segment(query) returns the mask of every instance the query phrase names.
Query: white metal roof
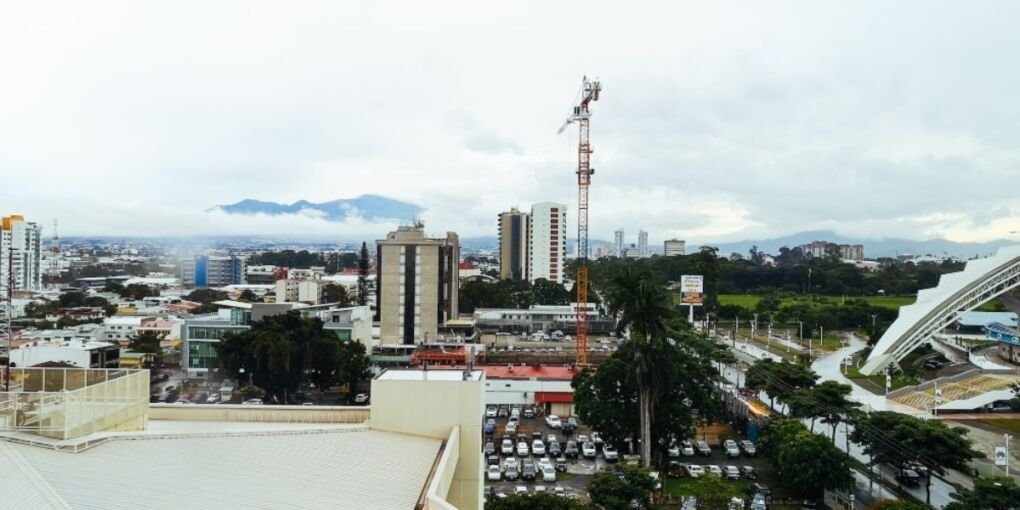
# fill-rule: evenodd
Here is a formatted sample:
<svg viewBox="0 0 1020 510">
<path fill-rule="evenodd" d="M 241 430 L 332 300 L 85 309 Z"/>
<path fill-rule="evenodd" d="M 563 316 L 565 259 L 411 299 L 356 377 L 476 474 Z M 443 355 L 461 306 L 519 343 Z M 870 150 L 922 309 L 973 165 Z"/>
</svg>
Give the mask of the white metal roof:
<svg viewBox="0 0 1020 510">
<path fill-rule="evenodd" d="M 24 445 L 9 445 L 72 509 L 90 510 L 207 508 L 220 510 L 239 509 L 412 509 L 422 491 L 440 449 L 441 440 L 376 431 L 317 431 L 269 434 L 257 433 L 212 437 L 145 438 L 112 440 L 77 454 Z"/>
</svg>

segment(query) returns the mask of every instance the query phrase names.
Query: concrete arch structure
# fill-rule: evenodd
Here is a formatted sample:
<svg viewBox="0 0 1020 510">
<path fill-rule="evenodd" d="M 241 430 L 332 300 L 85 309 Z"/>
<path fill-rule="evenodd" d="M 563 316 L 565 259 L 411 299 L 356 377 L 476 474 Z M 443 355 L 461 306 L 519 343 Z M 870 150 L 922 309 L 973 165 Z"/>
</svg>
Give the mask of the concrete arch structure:
<svg viewBox="0 0 1020 510">
<path fill-rule="evenodd" d="M 1020 286 L 1020 245 L 1001 248 L 995 256 L 968 261 L 963 271 L 943 275 L 936 287 L 919 291 L 916 303 L 900 308 L 898 317 L 879 340 L 860 371 L 867 376 L 882 372 L 889 364 L 899 361 L 917 347 L 925 343 L 936 333 L 953 323 L 964 313 L 974 309 L 1002 294 Z"/>
</svg>

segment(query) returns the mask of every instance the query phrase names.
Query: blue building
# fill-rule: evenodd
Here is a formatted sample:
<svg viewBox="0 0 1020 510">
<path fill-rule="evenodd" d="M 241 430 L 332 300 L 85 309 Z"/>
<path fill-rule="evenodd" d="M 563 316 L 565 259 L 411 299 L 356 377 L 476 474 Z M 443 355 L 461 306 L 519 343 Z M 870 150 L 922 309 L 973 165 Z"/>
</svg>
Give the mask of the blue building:
<svg viewBox="0 0 1020 510">
<path fill-rule="evenodd" d="M 1020 332 L 1017 328 L 1008 326 L 998 322 L 989 324 L 985 328 L 985 333 L 987 338 L 998 341 L 999 353 L 1001 358 L 1016 364 L 1020 364 Z"/>
<path fill-rule="evenodd" d="M 183 264 L 182 271 L 182 282 L 184 286 L 198 288 L 245 284 L 246 263 L 244 258 L 236 256 L 196 255 L 194 260 Z"/>
</svg>

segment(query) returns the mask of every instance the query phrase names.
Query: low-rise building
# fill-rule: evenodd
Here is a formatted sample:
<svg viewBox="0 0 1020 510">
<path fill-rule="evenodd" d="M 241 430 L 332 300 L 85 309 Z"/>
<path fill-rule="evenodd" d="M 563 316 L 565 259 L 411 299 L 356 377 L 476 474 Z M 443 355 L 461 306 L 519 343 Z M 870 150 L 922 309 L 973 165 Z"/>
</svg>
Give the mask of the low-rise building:
<svg viewBox="0 0 1020 510">
<path fill-rule="evenodd" d="M 559 330 L 566 334 L 572 334 L 576 331 L 577 303 L 569 305 L 534 305 L 527 309 L 476 309 L 473 316 L 476 328 L 482 331 L 490 331 L 520 333 L 531 333 L 540 331 L 550 333 Z M 594 304 L 589 303 L 586 308 L 590 332 L 611 332 L 615 326 L 614 321 L 601 315 Z"/>
<path fill-rule="evenodd" d="M 117 315 L 105 319 L 103 323 L 106 331 L 106 340 L 116 342 L 124 346 L 128 344 L 132 338 L 136 336 L 140 327 L 142 322 L 146 317 L 142 316 L 121 316 Z"/>
<path fill-rule="evenodd" d="M 68 340 L 34 341 L 11 349 L 10 359 L 12 366 L 24 368 L 38 366 L 44 364 L 65 364 L 80 368 L 119 368 L 120 347 L 114 343 L 91 341 L 83 339 Z"/>
<path fill-rule="evenodd" d="M 332 307 L 323 309 L 319 307 L 300 308 L 300 313 L 305 316 L 316 317 L 323 321 L 325 330 L 335 332 L 340 341 L 355 341 L 364 344 L 367 350 L 371 352 L 372 342 L 372 312 L 368 306 L 355 306 L 353 307 Z"/>
<path fill-rule="evenodd" d="M 61 308 L 47 313 L 45 317 L 47 321 L 56 322 L 62 319 L 66 319 L 74 321 L 87 321 L 100 320 L 106 317 L 105 311 L 100 307 L 74 307 L 70 308 Z"/>
</svg>

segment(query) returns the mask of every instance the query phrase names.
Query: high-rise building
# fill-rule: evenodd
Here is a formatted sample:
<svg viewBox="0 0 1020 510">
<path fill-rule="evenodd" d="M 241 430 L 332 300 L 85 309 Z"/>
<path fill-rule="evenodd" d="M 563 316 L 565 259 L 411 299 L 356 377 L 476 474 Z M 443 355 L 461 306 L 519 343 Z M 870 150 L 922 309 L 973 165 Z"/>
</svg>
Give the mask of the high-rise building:
<svg viewBox="0 0 1020 510">
<path fill-rule="evenodd" d="M 193 260 L 185 261 L 182 265 L 182 282 L 184 286 L 198 288 L 246 284 L 246 263 L 245 258 L 233 255 L 227 256 L 207 255 L 196 255 Z"/>
<path fill-rule="evenodd" d="M 674 239 L 671 239 L 664 241 L 664 256 L 682 255 L 686 255 L 686 244 L 684 240 Z"/>
<path fill-rule="evenodd" d="M 530 215 L 513 208 L 508 212 L 503 212 L 499 216 L 500 268 L 500 279 L 524 280 L 528 278 L 528 255 Z"/>
<path fill-rule="evenodd" d="M 544 202 L 532 205 L 529 239 L 529 254 L 528 259 L 529 281 L 533 282 L 539 278 L 543 278 L 558 283 L 563 283 L 566 254 L 566 204 Z"/>
<path fill-rule="evenodd" d="M 17 215 L 2 218 L 2 230 L 0 230 L 0 293 L 6 294 L 11 276 L 13 274 L 13 291 L 35 291 L 42 289 L 41 252 L 41 240 L 42 230 L 40 226 L 33 222 L 26 222 L 23 216 Z"/>
<path fill-rule="evenodd" d="M 380 324 L 380 339 L 383 344 L 410 344 L 431 343 L 437 340 L 438 328 L 457 316 L 460 248 L 457 234 L 449 231 L 445 238 L 434 239 L 426 238 L 423 224 L 419 223 L 412 226 L 399 227 L 397 231 L 388 233 L 385 239 L 377 240 L 376 319 Z"/>
<path fill-rule="evenodd" d="M 625 245 L 624 230 L 620 229 L 620 230 L 615 231 L 614 237 L 615 255 L 617 257 L 623 257 L 625 249 Z"/>
<path fill-rule="evenodd" d="M 638 247 L 639 257 L 643 258 L 649 256 L 648 247 L 648 232 L 641 230 L 638 234 Z"/>
</svg>

